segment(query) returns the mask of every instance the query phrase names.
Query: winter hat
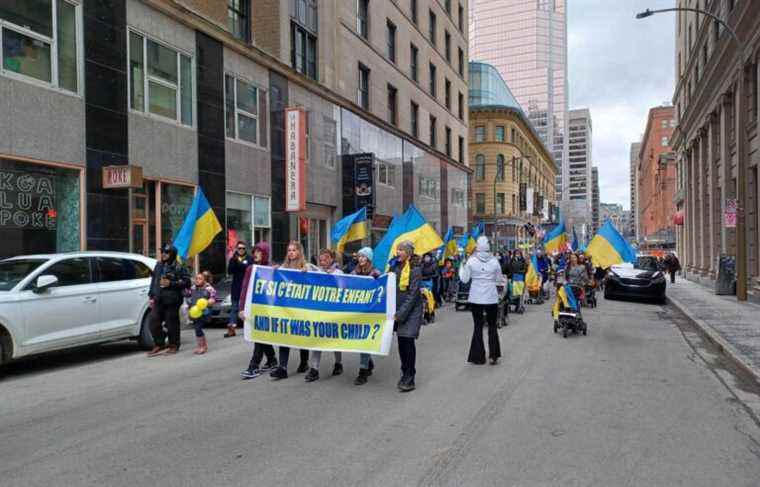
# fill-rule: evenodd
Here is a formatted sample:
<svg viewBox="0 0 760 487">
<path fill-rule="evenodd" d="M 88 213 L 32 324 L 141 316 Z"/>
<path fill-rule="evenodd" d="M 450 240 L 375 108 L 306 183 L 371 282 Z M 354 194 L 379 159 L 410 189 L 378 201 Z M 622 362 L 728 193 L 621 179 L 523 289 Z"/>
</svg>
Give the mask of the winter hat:
<svg viewBox="0 0 760 487">
<path fill-rule="evenodd" d="M 476 250 L 480 252 L 489 252 L 490 250 L 490 245 L 487 237 L 485 236 L 480 236 L 477 240 L 476 246 Z"/>
<path fill-rule="evenodd" d="M 373 261 L 373 250 L 369 247 L 364 247 L 358 251 L 358 255 L 361 255 L 365 257 L 370 261 Z"/>
</svg>

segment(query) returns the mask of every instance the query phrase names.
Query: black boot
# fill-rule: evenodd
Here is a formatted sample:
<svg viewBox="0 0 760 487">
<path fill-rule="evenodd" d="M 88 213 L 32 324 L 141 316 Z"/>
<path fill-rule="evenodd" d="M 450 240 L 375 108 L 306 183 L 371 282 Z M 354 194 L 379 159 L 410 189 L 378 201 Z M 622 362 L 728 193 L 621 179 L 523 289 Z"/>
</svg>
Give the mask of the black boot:
<svg viewBox="0 0 760 487">
<path fill-rule="evenodd" d="M 306 361 L 302 361 L 301 363 L 300 361 L 298 368 L 297 367 L 296 373 L 303 373 L 310 369 L 309 368 L 308 364 Z"/>
<path fill-rule="evenodd" d="M 370 374 L 371 376 L 371 372 L 367 369 L 360 369 L 357 377 L 354 381 L 354 384 L 358 386 L 359 385 L 363 385 L 367 383 L 367 379 Z"/>
<path fill-rule="evenodd" d="M 334 367 L 332 374 L 333 376 L 337 376 L 342 374 L 343 372 L 343 367 L 342 363 L 336 363 L 335 362 Z"/>
<path fill-rule="evenodd" d="M 413 376 L 409 376 L 399 384 L 399 391 L 402 392 L 409 392 L 414 390 L 415 388 L 414 378 Z"/>
<path fill-rule="evenodd" d="M 305 377 L 305 382 L 311 382 L 315 381 L 319 379 L 319 373 L 317 369 L 311 368 Z"/>
</svg>

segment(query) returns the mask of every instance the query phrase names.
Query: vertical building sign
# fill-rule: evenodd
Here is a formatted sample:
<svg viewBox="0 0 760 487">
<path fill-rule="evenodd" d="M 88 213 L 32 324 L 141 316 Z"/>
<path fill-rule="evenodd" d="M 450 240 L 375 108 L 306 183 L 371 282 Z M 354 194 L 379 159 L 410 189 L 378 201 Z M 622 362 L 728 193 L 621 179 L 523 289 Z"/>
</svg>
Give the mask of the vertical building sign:
<svg viewBox="0 0 760 487">
<path fill-rule="evenodd" d="M 285 209 L 289 212 L 296 212 L 305 210 L 306 206 L 305 155 L 306 144 L 305 121 L 306 112 L 300 108 L 287 108 L 286 113 L 286 189 L 285 193 L 286 202 Z"/>
<path fill-rule="evenodd" d="M 363 207 L 367 207 L 367 219 L 370 220 L 374 217 L 375 196 L 374 185 L 374 153 L 366 153 L 364 154 L 357 154 L 353 156 L 354 162 L 354 189 L 355 207 L 357 210 Z"/>
</svg>

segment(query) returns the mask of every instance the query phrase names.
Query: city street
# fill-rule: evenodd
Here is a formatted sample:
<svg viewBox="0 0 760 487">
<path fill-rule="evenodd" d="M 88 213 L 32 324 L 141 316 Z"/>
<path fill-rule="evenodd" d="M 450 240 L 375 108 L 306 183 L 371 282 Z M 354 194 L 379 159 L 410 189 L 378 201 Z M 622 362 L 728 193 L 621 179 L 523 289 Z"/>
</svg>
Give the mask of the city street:
<svg viewBox="0 0 760 487">
<path fill-rule="evenodd" d="M 760 478 L 760 433 L 755 407 L 760 397 L 756 386 L 736 372 L 700 339 L 685 319 L 666 306 L 602 300 L 597 310 L 584 309 L 590 335 L 565 338 L 552 333 L 548 304 L 527 307 L 526 315 L 510 315 L 511 325 L 500 332 L 504 357 L 497 367 L 465 365 L 472 316 L 446 308 L 418 340 L 417 391 L 406 394 L 397 393 L 398 363 L 395 344 L 391 357 L 379 360 L 367 386 L 353 386 L 359 357 L 348 355 L 345 375 L 331 378 L 332 354 L 325 354 L 319 381 L 307 385 L 300 374 L 275 383 L 265 376 L 242 382 L 237 373 L 247 365 L 251 347 L 240 338 L 222 340 L 222 329 L 210 329 L 210 352 L 203 357 L 192 355 L 192 331 L 184 331 L 181 354 L 148 359 L 130 341 L 21 361 L 7 366 L 0 377 L 0 486 L 187 486 L 191 485 L 406 486 L 532 486 L 621 485 L 757 486 Z M 290 369 L 293 373 L 298 359 L 292 353 Z"/>
</svg>

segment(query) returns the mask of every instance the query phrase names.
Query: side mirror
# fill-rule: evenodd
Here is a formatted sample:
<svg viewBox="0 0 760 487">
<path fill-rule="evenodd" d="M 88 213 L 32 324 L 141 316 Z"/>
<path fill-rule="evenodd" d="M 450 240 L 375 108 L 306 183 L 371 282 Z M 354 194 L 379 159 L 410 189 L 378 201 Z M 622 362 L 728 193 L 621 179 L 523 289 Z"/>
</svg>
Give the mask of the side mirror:
<svg viewBox="0 0 760 487">
<path fill-rule="evenodd" d="M 42 275 L 37 278 L 34 287 L 34 292 L 41 293 L 58 283 L 58 278 L 52 275 Z"/>
</svg>

